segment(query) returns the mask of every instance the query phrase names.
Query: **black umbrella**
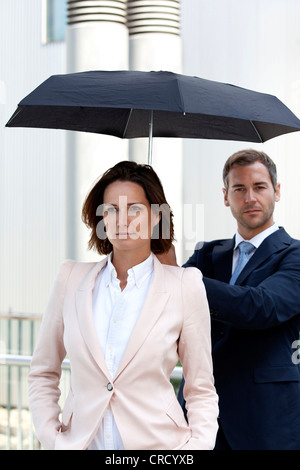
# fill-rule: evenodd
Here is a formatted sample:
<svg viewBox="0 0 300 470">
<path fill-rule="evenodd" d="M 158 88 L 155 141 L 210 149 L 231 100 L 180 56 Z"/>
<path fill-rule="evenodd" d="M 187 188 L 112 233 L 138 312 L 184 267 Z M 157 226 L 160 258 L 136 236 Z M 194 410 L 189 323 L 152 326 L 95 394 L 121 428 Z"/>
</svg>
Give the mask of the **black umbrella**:
<svg viewBox="0 0 300 470">
<path fill-rule="evenodd" d="M 124 138 L 150 137 L 148 161 L 151 155 L 152 137 L 170 137 L 216 139 L 256 142 L 263 142 L 279 135 L 300 130 L 300 120 L 278 99 L 274 96 L 257 92 L 231 85 L 199 78 L 166 72 L 114 71 L 91 71 L 85 72 L 51 76 L 20 102 L 17 109 L 5 126 L 12 127 L 30 127 L 64 129 L 106 134 Z"/>
</svg>

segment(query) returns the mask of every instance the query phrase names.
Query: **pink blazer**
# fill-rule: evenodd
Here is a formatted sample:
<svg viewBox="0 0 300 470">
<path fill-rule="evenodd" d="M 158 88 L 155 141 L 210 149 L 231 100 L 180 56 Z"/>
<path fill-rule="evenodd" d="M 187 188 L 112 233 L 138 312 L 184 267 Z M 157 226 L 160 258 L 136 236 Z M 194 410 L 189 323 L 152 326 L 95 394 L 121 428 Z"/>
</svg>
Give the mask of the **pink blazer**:
<svg viewBox="0 0 300 470">
<path fill-rule="evenodd" d="M 29 375 L 29 401 L 37 436 L 44 449 L 85 450 L 94 437 L 107 407 L 111 408 L 126 450 L 153 449 L 210 449 L 214 447 L 217 429 L 218 399 L 214 386 L 211 355 L 210 316 L 201 272 L 195 268 L 182 268 L 162 265 L 154 255 L 154 275 L 148 294 L 125 351 L 114 380 L 110 377 L 94 328 L 92 312 L 92 292 L 98 272 L 105 266 L 106 260 L 96 263 L 81 263 L 66 261 L 60 269 L 41 325 Z M 188 413 L 188 425 L 169 379 L 179 357 L 182 363 L 186 382 L 184 391 Z M 58 404 L 61 364 L 67 353 L 71 366 L 71 388 L 60 418 L 60 408 Z"/>
</svg>

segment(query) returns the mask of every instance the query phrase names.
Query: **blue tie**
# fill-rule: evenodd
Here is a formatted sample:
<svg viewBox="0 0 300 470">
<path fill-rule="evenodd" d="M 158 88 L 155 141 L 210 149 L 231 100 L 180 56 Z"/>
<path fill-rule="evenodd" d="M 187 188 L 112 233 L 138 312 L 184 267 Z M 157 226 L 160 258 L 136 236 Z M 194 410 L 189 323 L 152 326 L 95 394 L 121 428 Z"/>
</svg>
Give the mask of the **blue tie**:
<svg viewBox="0 0 300 470">
<path fill-rule="evenodd" d="M 250 242 L 243 241 L 238 245 L 239 253 L 240 251 L 238 263 L 234 271 L 230 280 L 229 284 L 234 285 L 240 273 L 243 269 L 247 262 L 248 262 L 250 253 L 255 250 L 255 246 L 250 243 Z"/>
</svg>

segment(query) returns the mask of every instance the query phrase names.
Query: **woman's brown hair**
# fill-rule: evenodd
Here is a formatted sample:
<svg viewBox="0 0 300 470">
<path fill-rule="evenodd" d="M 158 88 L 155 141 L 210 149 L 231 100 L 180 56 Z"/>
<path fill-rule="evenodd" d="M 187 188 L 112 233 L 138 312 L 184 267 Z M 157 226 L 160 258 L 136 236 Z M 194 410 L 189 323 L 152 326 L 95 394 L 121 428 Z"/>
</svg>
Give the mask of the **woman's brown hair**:
<svg viewBox="0 0 300 470">
<path fill-rule="evenodd" d="M 82 220 L 91 230 L 90 239 L 88 245 L 89 249 L 95 249 L 100 254 L 109 254 L 113 248 L 107 236 L 103 236 L 99 237 L 97 233 L 97 226 L 103 219 L 103 214 L 99 215 L 97 209 L 103 206 L 103 198 L 105 189 L 112 183 L 116 181 L 129 181 L 140 185 L 143 189 L 150 205 L 153 210 L 158 209 L 160 216 L 160 220 L 154 230 L 151 240 L 151 249 L 154 254 L 160 254 L 168 251 L 171 247 L 174 237 L 173 214 L 171 209 L 166 200 L 163 188 L 160 180 L 151 166 L 128 161 L 122 161 L 106 171 L 93 187 L 87 196 L 82 208 Z"/>
</svg>

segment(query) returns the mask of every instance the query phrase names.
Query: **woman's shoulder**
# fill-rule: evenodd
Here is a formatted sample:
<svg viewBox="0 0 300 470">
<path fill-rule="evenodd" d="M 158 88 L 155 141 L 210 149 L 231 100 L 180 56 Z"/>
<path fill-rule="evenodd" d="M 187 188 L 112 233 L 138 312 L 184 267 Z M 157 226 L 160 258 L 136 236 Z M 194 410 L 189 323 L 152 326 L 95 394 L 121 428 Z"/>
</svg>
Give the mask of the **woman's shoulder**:
<svg viewBox="0 0 300 470">
<path fill-rule="evenodd" d="M 71 259 L 66 259 L 61 263 L 59 271 L 65 271 L 65 272 L 74 270 L 74 268 L 79 271 L 81 271 L 85 272 L 90 270 L 94 268 L 99 262 L 84 262 L 78 261 Z"/>
<path fill-rule="evenodd" d="M 162 264 L 165 274 L 165 275 L 179 279 L 184 282 L 191 282 L 194 280 L 201 280 L 202 282 L 202 274 L 200 270 L 198 268 L 194 267 L 186 267 L 174 266 L 163 264 Z"/>
<path fill-rule="evenodd" d="M 65 259 L 61 264 L 57 276 L 57 280 L 61 280 L 64 282 L 70 279 L 79 281 L 87 276 L 91 271 L 97 267 L 101 262 L 85 262 L 77 261 L 70 259 Z"/>
<path fill-rule="evenodd" d="M 166 265 L 162 265 L 164 274 L 163 280 L 167 291 L 175 293 L 179 296 L 178 299 L 182 296 L 183 298 L 187 298 L 202 299 L 203 294 L 205 291 L 202 274 L 198 268 L 193 267 L 189 267 L 185 268 L 183 267 Z"/>
</svg>

